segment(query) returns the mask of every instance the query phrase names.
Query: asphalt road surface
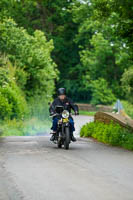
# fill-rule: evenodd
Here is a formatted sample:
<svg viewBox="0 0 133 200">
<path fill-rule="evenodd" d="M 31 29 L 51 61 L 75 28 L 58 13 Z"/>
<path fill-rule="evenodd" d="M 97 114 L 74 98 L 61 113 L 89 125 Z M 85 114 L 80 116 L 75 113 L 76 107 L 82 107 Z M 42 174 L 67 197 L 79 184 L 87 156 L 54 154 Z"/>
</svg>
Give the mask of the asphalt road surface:
<svg viewBox="0 0 133 200">
<path fill-rule="evenodd" d="M 78 139 L 77 143 L 72 143 L 69 150 L 67 151 L 63 149 L 57 149 L 56 146 L 49 141 L 49 137 L 45 136 L 37 136 L 35 137 L 9 137 L 0 139 L 0 200 L 119 200 L 133 200 L 133 153 L 119 148 L 110 147 L 100 143 L 95 142 L 90 139 Z M 92 120 L 92 118 L 79 116 L 75 119 L 77 123 L 77 129 L 88 120 Z"/>
</svg>

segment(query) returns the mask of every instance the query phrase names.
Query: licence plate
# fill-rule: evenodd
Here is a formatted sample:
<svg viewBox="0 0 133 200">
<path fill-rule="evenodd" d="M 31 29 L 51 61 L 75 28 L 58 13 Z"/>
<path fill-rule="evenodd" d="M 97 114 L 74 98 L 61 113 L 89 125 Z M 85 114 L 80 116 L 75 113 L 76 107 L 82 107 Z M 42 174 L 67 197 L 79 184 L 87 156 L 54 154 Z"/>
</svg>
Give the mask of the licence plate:
<svg viewBox="0 0 133 200">
<path fill-rule="evenodd" d="M 63 119 L 63 123 L 65 123 L 69 121 L 69 119 L 67 118 L 65 119 Z"/>
</svg>

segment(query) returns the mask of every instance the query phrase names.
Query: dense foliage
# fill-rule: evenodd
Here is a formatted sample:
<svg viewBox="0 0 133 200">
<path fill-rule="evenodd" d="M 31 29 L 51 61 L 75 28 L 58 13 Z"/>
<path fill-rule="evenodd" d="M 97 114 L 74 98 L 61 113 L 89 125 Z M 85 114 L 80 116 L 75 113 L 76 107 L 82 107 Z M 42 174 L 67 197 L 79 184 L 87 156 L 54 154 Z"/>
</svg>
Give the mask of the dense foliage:
<svg viewBox="0 0 133 200">
<path fill-rule="evenodd" d="M 27 103 L 31 102 L 36 102 L 39 97 L 41 102 L 43 98 L 43 105 L 50 100 L 54 91 L 55 85 L 54 81 L 57 77 L 57 71 L 56 66 L 51 57 L 51 52 L 53 49 L 53 44 L 52 40 L 47 42 L 46 38 L 41 31 L 35 31 L 33 35 L 29 35 L 25 29 L 18 27 L 16 23 L 11 19 L 4 19 L 0 24 L 0 50 L 1 52 L 0 63 L 0 118 L 3 119 L 7 118 L 11 119 L 15 118 L 19 119 L 23 119 L 28 113 L 32 112 L 27 105 Z"/>
<path fill-rule="evenodd" d="M 56 77 L 56 72 L 55 65 L 52 60 L 50 56 L 51 52 L 53 49 L 53 42 L 51 41 L 47 42 L 46 38 L 42 32 L 40 31 L 35 31 L 33 35 L 34 36 L 29 35 L 25 29 L 21 28 L 18 27 L 16 23 L 12 20 L 11 19 L 7 19 L 0 23 L 0 49 L 3 54 L 7 55 L 7 56 L 14 65 L 18 66 L 21 70 L 17 72 L 18 76 L 17 78 L 20 86 L 26 89 L 26 94 L 30 96 L 35 95 L 39 95 L 43 93 L 47 96 L 47 97 L 53 93 L 54 87 L 54 81 L 53 81 Z M 23 72 L 22 74 L 22 69 L 24 70 L 25 74 Z"/>
<path fill-rule="evenodd" d="M 101 142 L 108 144 L 110 144 L 114 146 L 120 146 L 125 148 L 129 150 L 133 150 L 133 132 L 132 132 L 129 130 L 123 128 L 119 125 L 118 124 L 114 124 L 113 122 L 109 124 L 105 124 L 101 122 L 92 122 L 83 126 L 81 130 L 80 135 L 82 137 L 92 137 L 96 139 Z"/>
<path fill-rule="evenodd" d="M 60 87 L 67 87 L 68 95 L 78 102 L 87 102 L 95 104 L 112 104 L 116 98 L 123 99 L 127 99 L 132 103 L 133 84 L 132 83 L 132 68 L 133 64 L 132 59 L 133 42 L 132 33 L 132 12 L 133 4 L 132 0 L 121 1 L 115 0 L 54 0 L 1 0 L 0 3 L 0 118 L 3 119 L 7 118 L 11 119 L 15 118 L 22 119 L 26 116 L 31 115 L 43 116 L 44 110 L 43 104 L 49 101 L 55 93 L 55 88 Z M 39 103 L 39 108 L 34 108 Z"/>
<path fill-rule="evenodd" d="M 133 104 L 129 102 L 125 101 L 122 101 L 123 106 L 126 113 L 129 117 L 133 119 Z"/>
<path fill-rule="evenodd" d="M 24 94 L 18 86 L 16 82 L 15 74 L 16 72 L 16 68 L 12 66 L 12 64 L 5 58 L 3 58 L 3 62 L 1 63 L 0 70 L 0 119 L 11 119 L 16 118 L 21 119 L 25 118 L 23 117 L 28 114 L 27 104 Z"/>
<path fill-rule="evenodd" d="M 97 79 L 99 80 L 95 80 L 91 82 L 92 98 L 91 103 L 95 105 L 100 104 L 98 103 L 102 104 L 109 105 L 113 102 L 115 101 L 115 97 L 112 92 L 112 91 L 108 86 L 108 84 L 106 80 L 102 78 Z"/>
<path fill-rule="evenodd" d="M 127 99 L 129 99 L 129 100 L 133 105 L 133 66 L 131 67 L 127 70 L 125 71 L 122 77 L 121 82 L 122 80 L 122 85 L 123 89 L 125 92 Z"/>
<path fill-rule="evenodd" d="M 32 87 L 32 95 L 37 88 L 34 88 L 33 82 L 36 82 L 36 87 L 40 84 L 44 86 L 45 84 L 39 81 L 37 77 L 34 76 L 34 72 L 38 57 L 41 57 L 40 52 L 37 54 L 32 52 L 36 46 L 34 38 L 40 38 L 40 44 L 44 45 L 42 41 L 50 40 L 53 39 L 54 48 L 52 52 L 52 57 L 60 72 L 58 81 L 55 81 L 57 87 L 62 86 L 66 87 L 70 96 L 74 98 L 74 100 L 83 102 L 89 102 L 92 100 L 93 102 L 106 104 L 108 101 L 103 102 L 93 101 L 94 97 L 93 92 L 92 82 L 98 79 L 106 81 L 110 90 L 111 97 L 110 95 L 111 104 L 114 100 L 113 94 L 117 98 L 125 98 L 125 91 L 121 85 L 121 79 L 125 69 L 128 70 L 132 65 L 132 51 L 133 47 L 132 28 L 132 12 L 133 4 L 132 0 L 121 1 L 109 0 L 81 0 L 83 1 L 75 0 L 54 0 L 56 1 L 48 0 L 25 0 L 21 1 L 9 0 L 1 0 L 0 5 L 0 19 L 2 23 L 5 18 L 12 18 L 17 23 L 19 27 L 25 27 L 18 30 L 21 32 L 20 37 L 17 36 L 16 43 L 20 40 L 20 44 L 18 48 L 20 48 L 20 53 L 15 59 L 19 57 L 22 50 L 22 57 L 26 57 L 21 65 L 26 65 L 26 71 L 30 77 L 26 85 L 27 90 Z M 28 42 L 32 40 L 30 48 L 31 48 L 30 53 L 25 43 L 23 50 L 19 47 L 24 43 L 24 37 L 27 35 Z M 47 66 L 49 70 L 47 73 L 54 78 L 56 77 L 55 67 Z M 43 73 L 38 74 L 38 77 L 42 76 L 46 77 L 42 65 L 47 63 L 40 62 L 39 68 Z M 51 95 L 53 92 L 53 82 L 48 82 L 46 83 L 52 87 L 50 91 Z M 4 49 L 4 52 L 8 53 L 13 49 Z M 12 36 L 10 31 L 8 38 L 10 40 Z M 46 37 L 45 39 L 42 33 L 44 31 Z M 42 56 L 42 61 L 47 58 Z M 21 57 L 18 62 L 22 62 Z M 130 83 L 126 85 L 130 88 Z M 17 48 L 14 53 L 16 55 Z M 34 70 L 30 70 L 33 66 Z M 36 31 L 37 30 L 43 31 L 42 32 Z M 25 29 L 25 33 L 22 32 Z"/>
</svg>

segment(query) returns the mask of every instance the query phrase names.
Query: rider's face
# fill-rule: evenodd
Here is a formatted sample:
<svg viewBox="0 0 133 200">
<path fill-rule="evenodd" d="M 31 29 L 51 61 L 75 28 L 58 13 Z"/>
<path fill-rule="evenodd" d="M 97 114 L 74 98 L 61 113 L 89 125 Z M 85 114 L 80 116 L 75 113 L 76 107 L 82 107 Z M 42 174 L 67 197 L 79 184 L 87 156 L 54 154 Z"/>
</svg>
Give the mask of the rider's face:
<svg viewBox="0 0 133 200">
<path fill-rule="evenodd" d="M 59 96 L 60 100 L 64 100 L 66 97 L 66 95 L 61 95 Z"/>
</svg>

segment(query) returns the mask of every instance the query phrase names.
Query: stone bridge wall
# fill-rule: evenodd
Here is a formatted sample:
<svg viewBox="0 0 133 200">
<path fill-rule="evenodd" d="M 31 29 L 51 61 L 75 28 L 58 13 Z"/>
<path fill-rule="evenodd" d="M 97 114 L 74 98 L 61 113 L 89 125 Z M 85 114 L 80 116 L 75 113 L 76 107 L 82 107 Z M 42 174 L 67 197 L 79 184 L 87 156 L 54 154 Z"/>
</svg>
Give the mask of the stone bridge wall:
<svg viewBox="0 0 133 200">
<path fill-rule="evenodd" d="M 133 120 L 130 119 L 126 117 L 119 114 L 115 114 L 106 112 L 97 112 L 95 115 L 95 121 L 100 121 L 106 123 L 110 123 L 112 121 L 119 124 L 123 127 L 125 128 L 129 128 L 132 129 L 133 132 Z"/>
<path fill-rule="evenodd" d="M 112 112 L 112 107 L 110 106 L 106 106 L 100 105 L 96 106 L 89 104 L 76 104 L 78 105 L 80 110 L 92 112 L 91 111 L 97 112 L 95 111 L 108 112 Z"/>
</svg>

